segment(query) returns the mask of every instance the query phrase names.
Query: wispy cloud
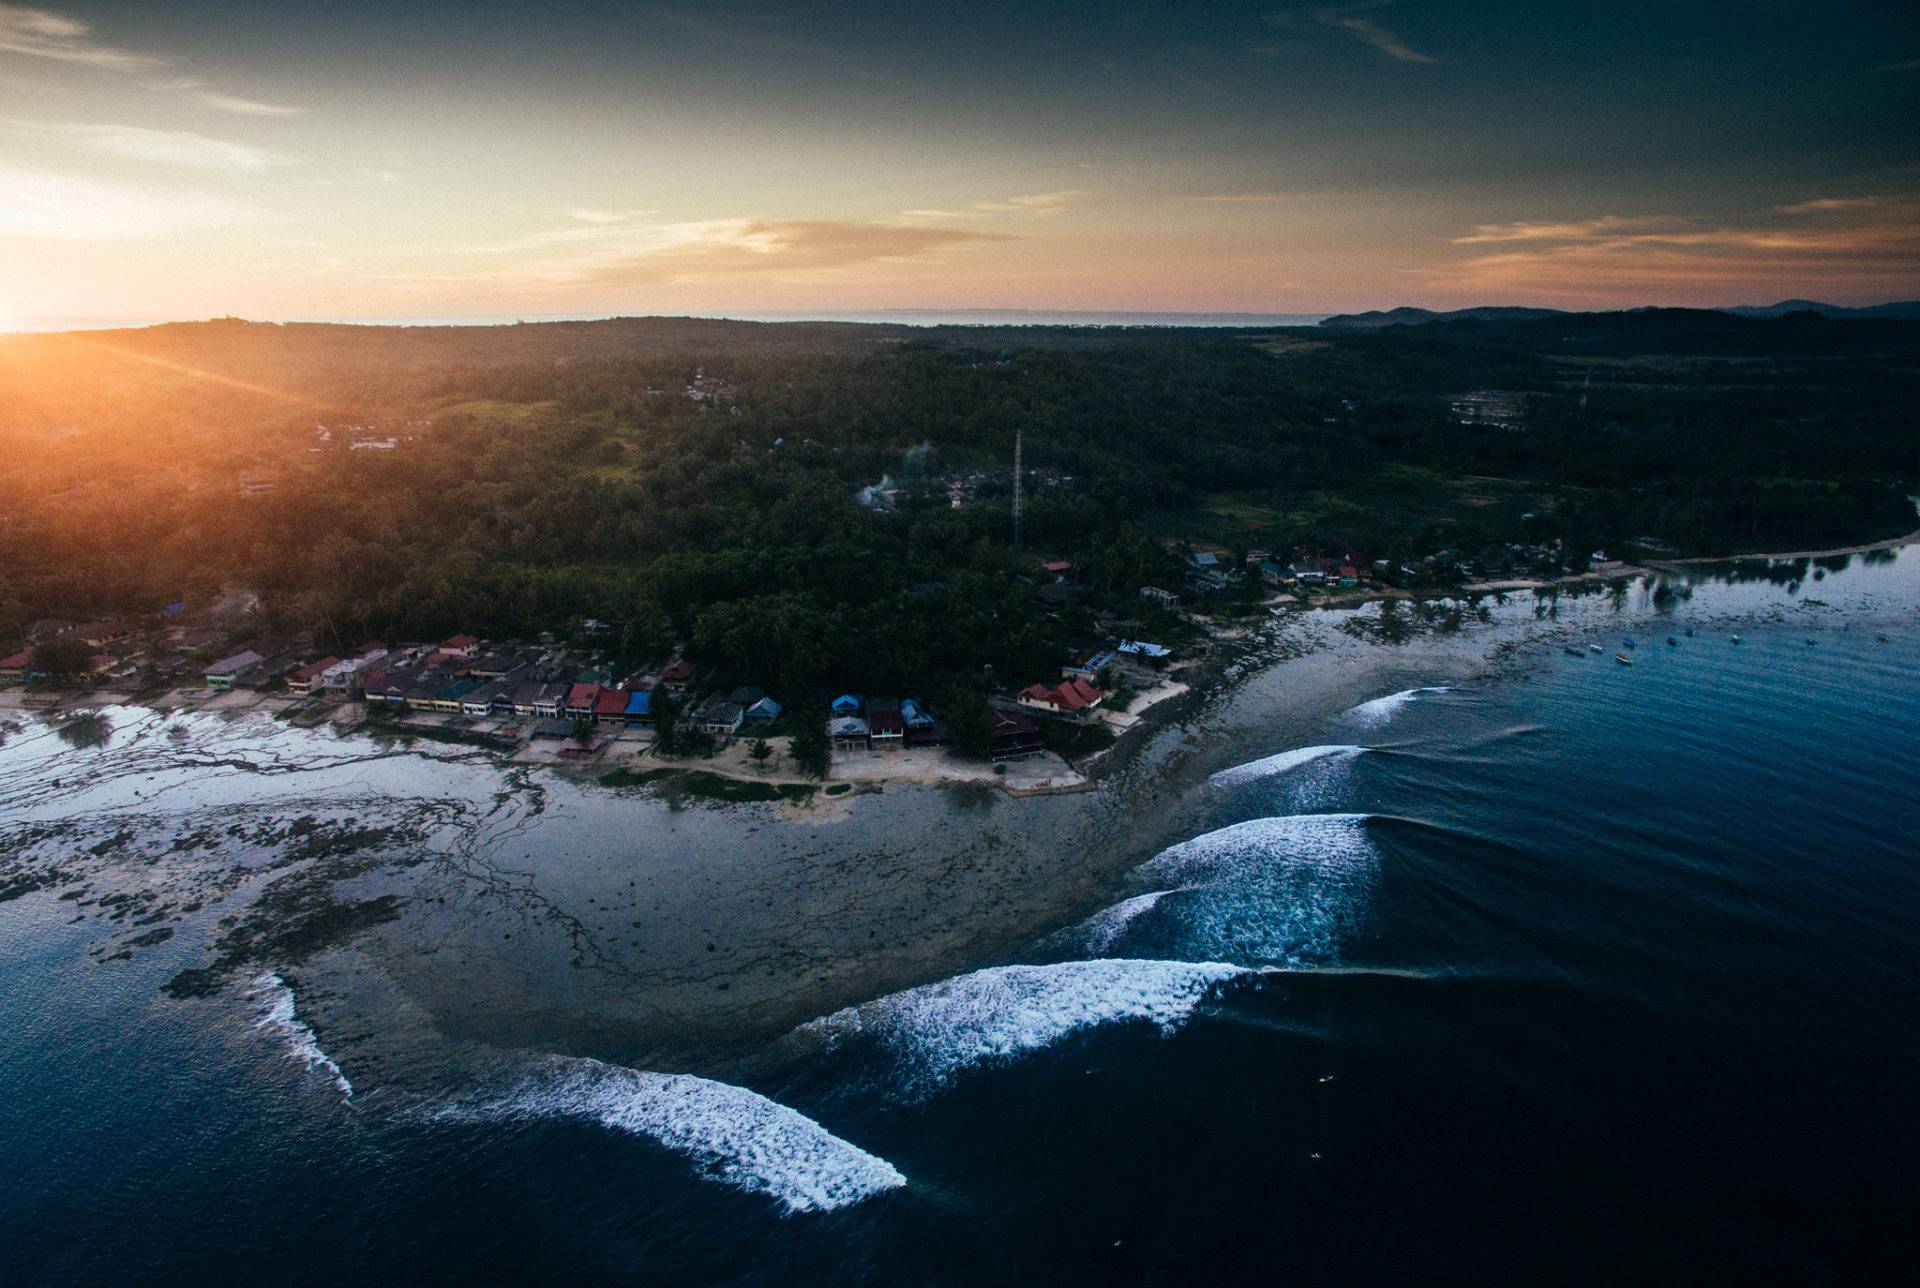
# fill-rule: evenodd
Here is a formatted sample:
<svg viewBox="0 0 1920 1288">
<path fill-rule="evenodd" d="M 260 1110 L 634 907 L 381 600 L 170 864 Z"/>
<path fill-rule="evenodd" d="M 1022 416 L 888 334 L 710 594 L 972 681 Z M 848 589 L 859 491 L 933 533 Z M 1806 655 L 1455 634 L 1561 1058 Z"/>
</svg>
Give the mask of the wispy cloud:
<svg viewBox="0 0 1920 1288">
<path fill-rule="evenodd" d="M 1481 226 L 1451 240 L 1454 245 L 1487 249 L 1440 273 L 1438 284 L 1457 290 L 1494 291 L 1543 299 L 1600 296 L 1638 304 L 1688 291 L 1697 299 L 1743 289 L 1798 294 L 1829 288 L 1907 292 L 1920 285 L 1920 197 L 1899 194 L 1816 198 L 1724 218 L 1610 215 L 1575 221 L 1523 221 Z"/>
<path fill-rule="evenodd" d="M 11 54 L 86 66 L 130 75 L 151 73 L 166 66 L 168 59 L 122 49 L 95 40 L 92 25 L 51 11 L 0 2 L 0 54 Z M 286 116 L 302 112 L 301 108 L 268 103 L 222 93 L 193 78 L 176 78 L 145 82 L 150 90 L 186 93 L 205 106 L 230 113 L 258 116 Z"/>
<path fill-rule="evenodd" d="M 152 237 L 253 222 L 252 213 L 228 201 L 199 194 L 163 191 L 0 165 L 0 236 L 77 241 L 102 241 Z"/>
<path fill-rule="evenodd" d="M 5 123 L 5 128 L 14 135 L 53 141 L 91 154 L 160 165 L 236 171 L 259 171 L 290 163 L 286 158 L 260 148 L 183 131 L 163 131 L 128 125 L 13 120 Z"/>
<path fill-rule="evenodd" d="M 838 269 L 925 256 L 960 245 L 1009 241 L 1010 235 L 972 230 L 917 227 L 894 223 L 735 218 L 671 223 L 631 222 L 560 229 L 486 246 L 465 248 L 466 255 L 511 257 L 509 263 L 445 273 L 389 275 L 384 281 L 541 289 L 655 286 L 683 282 L 738 278 L 802 279 Z"/>
<path fill-rule="evenodd" d="M 302 108 L 262 102 L 217 92 L 207 87 L 204 82 L 189 78 L 174 78 L 147 82 L 148 88 L 164 92 L 178 92 L 187 94 L 200 103 L 218 110 L 241 115 L 276 117 L 302 114 Z"/>
<path fill-rule="evenodd" d="M 958 208 L 916 208 L 900 212 L 900 220 L 906 222 L 973 220 L 996 214 L 1015 214 L 1039 217 L 1055 215 L 1089 198 L 1092 194 L 1078 189 L 1016 196 L 995 200 L 974 201 Z"/>
<path fill-rule="evenodd" d="M 94 41 L 89 24 L 42 9 L 0 3 L 0 52 L 130 72 L 143 70 L 159 65 L 160 59 L 119 49 Z"/>
<path fill-rule="evenodd" d="M 1297 33 L 1334 33 L 1356 39 L 1396 61 L 1429 65 L 1439 60 L 1413 48 L 1397 34 L 1365 14 L 1389 6 L 1392 0 L 1365 0 L 1356 4 L 1307 10 L 1280 10 L 1265 15 L 1266 24 L 1278 30 Z M 1255 52 L 1280 52 L 1283 47 L 1255 46 Z"/>
</svg>

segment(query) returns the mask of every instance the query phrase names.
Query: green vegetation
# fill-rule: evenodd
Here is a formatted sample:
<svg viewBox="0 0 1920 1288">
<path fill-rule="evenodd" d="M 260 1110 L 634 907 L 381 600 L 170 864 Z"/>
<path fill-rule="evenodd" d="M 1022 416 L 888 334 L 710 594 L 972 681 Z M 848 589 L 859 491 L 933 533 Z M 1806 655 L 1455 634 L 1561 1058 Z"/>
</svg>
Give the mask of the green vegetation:
<svg viewBox="0 0 1920 1288">
<path fill-rule="evenodd" d="M 1920 326 L 1896 322 L 1769 320 L 1670 311 L 1344 332 L 948 329 L 641 320 L 492 328 L 287 327 L 227 322 L 82 336 L 0 337 L 0 473 L 12 510 L 0 533 L 0 643 L 37 618 L 139 613 L 243 585 L 262 595 L 271 627 L 314 631 L 324 649 L 469 631 L 495 639 L 570 632 L 586 617 L 618 622 L 626 656 L 656 659 L 680 639 L 711 682 L 766 686 L 795 713 L 795 760 L 810 771 L 825 758 L 815 715 L 834 692 L 917 694 L 938 704 L 966 746 L 983 742 L 982 695 L 1053 677 L 1066 654 L 1118 630 L 1178 642 L 1179 620 L 1139 599 L 1141 585 L 1182 588 L 1184 546 L 1352 548 L 1378 559 L 1557 537 L 1581 552 L 1654 536 L 1685 554 L 1840 545 L 1908 530 L 1920 474 Z M 1459 424 L 1448 399 L 1476 388 L 1508 391 L 1522 412 L 1514 424 Z M 1029 468 L 1021 549 L 1012 542 L 1010 469 L 1016 432 Z M 1037 570 L 1042 556 L 1074 563 L 1067 597 Z M 890 507 L 863 508 L 856 494 L 890 477 Z M 1220 612 L 1251 612 L 1254 588 Z"/>
</svg>

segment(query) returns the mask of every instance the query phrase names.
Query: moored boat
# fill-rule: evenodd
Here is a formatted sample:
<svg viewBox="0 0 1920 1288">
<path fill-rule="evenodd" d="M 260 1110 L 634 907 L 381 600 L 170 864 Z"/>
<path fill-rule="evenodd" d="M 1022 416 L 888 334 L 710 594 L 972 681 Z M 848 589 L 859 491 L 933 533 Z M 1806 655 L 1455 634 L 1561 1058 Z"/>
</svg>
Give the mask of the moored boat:
<svg viewBox="0 0 1920 1288">
<path fill-rule="evenodd" d="M 1629 666 L 1633 665 L 1633 660 L 1624 652 L 1616 652 L 1614 659 L 1618 663 Z"/>
</svg>

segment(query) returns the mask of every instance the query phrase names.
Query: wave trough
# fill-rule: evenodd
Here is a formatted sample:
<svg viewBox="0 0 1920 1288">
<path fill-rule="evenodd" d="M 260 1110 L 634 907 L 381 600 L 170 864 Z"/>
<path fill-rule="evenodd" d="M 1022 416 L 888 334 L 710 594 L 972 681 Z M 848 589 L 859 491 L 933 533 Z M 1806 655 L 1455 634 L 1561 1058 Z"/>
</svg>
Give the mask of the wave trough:
<svg viewBox="0 0 1920 1288">
<path fill-rule="evenodd" d="M 691 1075 L 636 1070 L 582 1057 L 554 1057 L 501 1098 L 450 1107 L 438 1116 L 468 1121 L 568 1118 L 594 1121 L 610 1129 L 648 1137 L 691 1160 L 701 1177 L 776 1199 L 788 1214 L 831 1211 L 906 1185 L 906 1177 L 891 1164 L 830 1133 L 812 1118 L 748 1089 Z"/>
</svg>

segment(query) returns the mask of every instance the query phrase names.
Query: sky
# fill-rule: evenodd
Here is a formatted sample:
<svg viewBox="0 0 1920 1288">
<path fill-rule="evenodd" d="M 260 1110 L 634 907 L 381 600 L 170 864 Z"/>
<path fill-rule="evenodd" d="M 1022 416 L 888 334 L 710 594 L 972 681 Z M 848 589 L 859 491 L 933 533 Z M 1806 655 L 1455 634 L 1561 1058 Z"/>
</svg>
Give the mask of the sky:
<svg viewBox="0 0 1920 1288">
<path fill-rule="evenodd" d="M 1920 297 L 1920 4 L 1742 0 L 1595 4 L 1373 0 L 1323 7 L 1135 2 L 634 4 L 333 2 L 0 3 L 0 328 L 28 319 L 828 312 L 986 308 L 1314 313 L 1400 305 L 1713 306 L 1805 297 L 1852 305 Z"/>
</svg>

